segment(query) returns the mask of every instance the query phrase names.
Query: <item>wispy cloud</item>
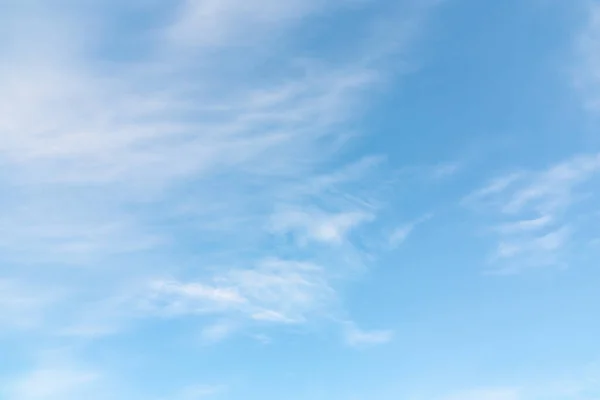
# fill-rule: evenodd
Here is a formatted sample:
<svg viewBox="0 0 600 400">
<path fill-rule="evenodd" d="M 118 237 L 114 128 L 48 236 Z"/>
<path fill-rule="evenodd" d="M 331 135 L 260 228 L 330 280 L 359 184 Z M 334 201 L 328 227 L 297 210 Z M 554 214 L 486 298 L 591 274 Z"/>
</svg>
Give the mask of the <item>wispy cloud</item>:
<svg viewBox="0 0 600 400">
<path fill-rule="evenodd" d="M 220 272 L 205 282 L 156 281 L 151 284 L 149 296 L 142 301 L 142 311 L 168 317 L 186 315 L 209 315 L 224 316 L 258 322 L 281 323 L 296 323 L 303 322 L 310 316 L 328 311 L 330 303 L 335 302 L 336 293 L 330 285 L 325 270 L 321 267 L 307 263 L 271 259 L 262 262 L 254 268 L 234 269 Z M 216 325 L 214 334 L 229 333 L 227 328 L 223 333 L 220 325 Z"/>
<path fill-rule="evenodd" d="M 46 354 L 32 370 L 21 376 L 16 377 L 12 382 L 3 382 L 3 387 L 0 391 L 4 398 L 12 400 L 66 400 L 83 398 L 96 399 L 103 399 L 107 393 L 101 390 L 103 378 L 101 374 L 82 365 L 76 365 L 73 361 L 64 359 L 56 355 L 50 355 Z"/>
<path fill-rule="evenodd" d="M 75 370 L 57 369 L 41 369 L 34 372 L 16 384 L 13 390 L 12 398 L 16 399 L 31 400 L 75 398 L 81 394 L 82 389 L 93 382 L 97 379 L 96 375 Z"/>
<path fill-rule="evenodd" d="M 405 224 L 398 227 L 393 230 L 388 239 L 389 248 L 394 249 L 398 247 L 404 243 L 408 238 L 417 226 L 433 218 L 433 214 L 428 214 L 414 221 Z"/>
<path fill-rule="evenodd" d="M 480 211 L 491 212 L 496 225 L 492 230 L 498 237 L 497 248 L 491 259 L 500 265 L 494 272 L 513 273 L 528 268 L 546 265 L 563 265 L 566 261 L 563 256 L 572 243 L 571 239 L 577 230 L 581 218 L 590 212 L 588 201 L 597 195 L 593 182 L 600 171 L 600 156 L 596 154 L 590 155 L 579 155 L 540 171 L 524 171 L 497 178 L 465 199 L 464 203 Z M 589 233 L 579 231 L 583 236 Z"/>
<path fill-rule="evenodd" d="M 531 219 L 527 219 L 503 224 L 498 227 L 498 231 L 503 234 L 509 234 L 514 233 L 527 232 L 539 230 L 544 228 L 552 223 L 552 215 L 544 215 L 537 218 Z"/>
<path fill-rule="evenodd" d="M 302 244 L 311 241 L 334 244 L 339 244 L 345 241 L 347 236 L 354 228 L 363 223 L 373 219 L 373 216 L 360 211 L 335 214 L 330 214 L 319 211 L 290 210 L 280 212 L 275 214 L 272 219 L 271 228 L 274 233 L 282 234 L 293 233 Z"/>
<path fill-rule="evenodd" d="M 449 163 L 444 163 L 434 166 L 432 170 L 431 174 L 434 179 L 442 179 L 450 177 L 455 175 L 460 172 L 463 167 L 462 163 L 456 162 L 451 162 Z"/>
<path fill-rule="evenodd" d="M 168 399 L 185 400 L 196 400 L 217 397 L 227 391 L 227 386 L 223 385 L 191 384 L 181 388 L 169 387 L 164 391 L 171 392 L 166 396 L 161 396 L 154 390 L 147 390 L 146 385 L 139 387 L 118 378 L 115 373 L 108 368 L 103 369 L 91 366 L 87 363 L 72 357 L 73 349 L 54 349 L 40 352 L 36 357 L 32 366 L 28 371 L 12 376 L 3 376 L 0 380 L 2 384 L 0 395 L 3 399 L 12 400 L 77 400 L 81 399 L 100 400 L 114 399 L 119 400 L 143 399 L 164 400 Z"/>
<path fill-rule="evenodd" d="M 345 339 L 347 344 L 354 347 L 366 347 L 385 344 L 393 340 L 394 336 L 394 332 L 391 330 L 374 330 L 368 331 L 359 329 L 354 323 L 348 323 L 345 327 Z"/>
<path fill-rule="evenodd" d="M 155 2 L 135 5 L 158 16 L 144 32 L 120 26 L 117 43 L 111 22 L 102 15 L 122 12 L 104 5 L 81 4 L 67 10 L 62 3 L 49 10 L 38 2 L 0 19 L 14 21 L 1 29 L 11 30 L 1 44 L 8 50 L 0 55 L 0 164 L 0 187 L 5 195 L 0 201 L 0 260 L 13 267 L 1 271 L 6 281 L 33 278 L 42 264 L 54 282 L 63 286 L 65 297 L 50 312 L 58 318 L 45 326 L 47 333 L 93 336 L 118 332 L 121 326 L 145 317 L 209 316 L 220 322 L 282 324 L 299 323 L 333 312 L 338 305 L 337 283 L 363 261 L 360 234 L 377 215 L 383 201 L 373 189 L 373 178 L 382 172 L 383 160 L 377 156 L 354 159 L 342 151 L 353 132 L 351 124 L 364 110 L 372 89 L 384 79 L 380 57 L 390 54 L 390 46 L 362 48 L 342 58 L 307 56 L 283 46 L 263 47 L 265 36 L 285 42 L 293 28 L 317 12 L 339 10 L 346 2 L 297 1 L 285 2 L 258 0 L 249 2 L 229 1 L 179 1 L 159 10 Z M 205 328 L 205 337 L 226 336 L 228 330 L 217 324 Z M 406 22 L 419 21 L 427 7 L 418 7 L 418 12 L 405 14 Z M 128 40 L 136 43 L 136 52 L 122 51 Z M 397 40 L 399 53 L 406 49 L 410 41 Z M 367 2 L 354 2 L 353 7 L 375 7 Z M 35 24 L 37 14 L 46 16 L 44 24 Z M 113 49 L 116 57 L 107 57 L 106 49 Z M 252 62 L 253 68 L 235 69 Z"/>
<path fill-rule="evenodd" d="M 237 330 L 239 326 L 234 321 L 223 320 L 214 323 L 203 327 L 200 333 L 200 338 L 203 343 L 208 344 L 212 344 L 220 342 L 228 338 Z"/>
<path fill-rule="evenodd" d="M 309 0 L 305 1 L 293 0 L 285 2 L 281 2 L 270 0 L 259 0 L 247 1 L 231 0 L 219 1 L 213 0 L 203 1 L 184 0 L 176 13 L 175 21 L 169 28 L 169 37 L 180 44 L 198 46 L 211 46 L 234 42 L 243 42 L 248 40 L 248 35 L 263 35 L 270 30 L 279 26 L 293 24 L 307 15 L 325 8 L 329 4 L 321 0 Z M 346 1 L 335 1 L 336 6 L 342 5 Z"/>
</svg>

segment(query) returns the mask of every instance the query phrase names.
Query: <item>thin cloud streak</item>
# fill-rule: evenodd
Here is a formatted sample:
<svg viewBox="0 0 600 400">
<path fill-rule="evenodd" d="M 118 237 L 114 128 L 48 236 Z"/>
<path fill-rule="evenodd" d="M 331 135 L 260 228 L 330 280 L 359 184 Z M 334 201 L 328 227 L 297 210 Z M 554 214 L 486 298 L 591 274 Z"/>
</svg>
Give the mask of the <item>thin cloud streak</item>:
<svg viewBox="0 0 600 400">
<path fill-rule="evenodd" d="M 496 251 L 491 256 L 491 261 L 494 266 L 490 273 L 512 274 L 520 272 L 526 269 L 547 266 L 565 266 L 565 256 L 573 245 L 572 236 L 578 231 L 577 218 L 573 219 L 573 215 L 583 215 L 588 212 L 586 198 L 597 196 L 592 185 L 600 170 L 600 154 L 582 155 L 578 155 L 540 171 L 524 171 L 497 178 L 485 186 L 466 197 L 462 204 L 474 209 L 485 212 L 501 223 L 491 229 L 498 237 Z M 588 235 L 587 231 L 578 233 Z"/>
</svg>

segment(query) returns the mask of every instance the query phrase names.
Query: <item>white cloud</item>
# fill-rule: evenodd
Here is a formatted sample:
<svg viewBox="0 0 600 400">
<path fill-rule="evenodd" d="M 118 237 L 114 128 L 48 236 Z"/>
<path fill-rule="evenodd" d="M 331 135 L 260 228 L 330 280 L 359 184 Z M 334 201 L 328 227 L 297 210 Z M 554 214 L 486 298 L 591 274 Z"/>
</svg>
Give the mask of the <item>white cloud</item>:
<svg viewBox="0 0 600 400">
<path fill-rule="evenodd" d="M 0 392 L 7 400 L 74 400 L 84 398 L 103 400 L 102 394 L 103 390 L 99 390 L 102 386 L 103 376 L 98 372 L 64 358 L 62 354 L 54 352 L 45 352 L 37 364 L 30 370 L 15 378 L 10 382 L 3 382 L 3 387 Z"/>
<path fill-rule="evenodd" d="M 393 340 L 394 332 L 390 330 L 375 330 L 367 331 L 359 329 L 354 323 L 348 323 L 345 327 L 345 339 L 347 344 L 351 346 L 358 347 L 380 345 L 385 344 Z"/>
<path fill-rule="evenodd" d="M 388 239 L 389 248 L 394 249 L 398 247 L 404 243 L 412 233 L 417 226 L 433 218 L 433 214 L 428 214 L 423 217 L 409 223 L 403 225 L 393 230 Z"/>
<path fill-rule="evenodd" d="M 522 177 L 522 173 L 509 173 L 507 175 L 495 178 L 485 186 L 477 190 L 473 193 L 468 196 L 463 200 L 463 204 L 467 205 L 471 205 L 476 204 L 485 198 L 489 199 L 490 196 L 502 193 L 515 183 L 519 181 Z"/>
<path fill-rule="evenodd" d="M 590 210 L 589 200 L 597 195 L 594 185 L 594 180 L 600 171 L 600 154 L 579 155 L 540 171 L 524 171 L 497 178 L 483 188 L 473 193 L 465 199 L 464 204 L 489 214 L 496 225 L 491 229 L 498 237 L 497 248 L 491 259 L 500 265 L 491 272 L 500 273 L 515 273 L 527 268 L 543 266 L 563 266 L 567 261 L 565 257 L 573 243 L 571 239 L 574 234 L 589 235 L 580 225 L 581 220 Z"/>
<path fill-rule="evenodd" d="M 158 301 L 161 306 L 161 311 L 171 315 L 194 313 L 204 313 L 235 308 L 245 304 L 248 301 L 239 293 L 235 287 L 215 287 L 199 283 L 182 283 L 175 281 L 157 281 L 151 283 L 149 289 L 151 293 L 155 293 L 159 297 Z M 182 299 L 188 300 L 185 302 L 179 301 Z M 165 307 L 168 303 L 169 307 Z"/>
<path fill-rule="evenodd" d="M 49 369 L 42 369 L 33 372 L 21 381 L 17 383 L 13 390 L 14 393 L 13 398 L 23 400 L 34 400 L 63 399 L 70 396 L 71 397 L 78 393 L 85 387 L 97 379 L 96 374 L 73 370 Z"/>
<path fill-rule="evenodd" d="M 71 357 L 73 350 L 56 349 L 42 351 L 35 357 L 37 361 L 28 369 L 16 375 L 0 377 L 0 398 L 8 400 L 79 400 L 83 399 L 96 400 L 132 400 L 136 399 L 153 400 L 197 400 L 211 398 L 217 398 L 228 391 L 228 386 L 220 384 L 190 384 L 183 387 L 174 387 L 158 390 L 147 385 L 137 386 L 118 377 L 117 373 L 123 365 L 117 365 L 112 368 L 104 366 L 103 370 L 93 367 Z M 169 394 L 164 396 L 157 393 L 164 390 Z"/>
<path fill-rule="evenodd" d="M 408 224 L 398 228 L 394 230 L 390 236 L 389 241 L 390 247 L 395 248 L 403 244 L 408 237 L 412 232 L 415 226 L 414 224 Z"/>
<path fill-rule="evenodd" d="M 38 181 L 83 183 L 98 182 L 120 182 L 143 178 L 141 183 L 155 185 L 182 176 L 202 177 L 214 171 L 243 168 L 251 171 L 264 166 L 276 166 L 280 161 L 292 162 L 297 159 L 284 160 L 290 145 L 305 152 L 327 127 L 326 120 L 341 112 L 347 95 L 368 85 L 371 79 L 369 71 L 347 71 L 314 79 L 299 77 L 297 81 L 269 84 L 270 88 L 251 89 L 243 92 L 233 88 L 227 88 L 230 104 L 222 111 L 214 105 L 227 100 L 201 93 L 195 98 L 183 98 L 185 93 L 177 93 L 179 82 L 173 82 L 174 87 L 157 90 L 143 82 L 130 82 L 137 77 L 125 76 L 110 78 L 80 75 L 64 68 L 47 76 L 32 75 L 23 77 L 23 87 L 10 76 L 4 77 L 16 89 L 3 91 L 0 102 L 18 110 L 6 110 L 0 153 L 17 168 L 18 176 Z M 290 173 L 289 168 L 269 170 L 274 175 Z M 191 113 L 204 114 L 205 120 L 193 121 Z M 260 98 L 278 93 L 278 98 L 266 102 Z M 38 84 L 51 86 L 42 93 Z M 140 85 L 139 95 L 131 86 Z M 269 159 L 263 157 L 266 152 L 272 155 Z M 147 79 L 164 79 L 160 75 Z M 27 85 L 32 85 L 36 90 L 30 90 Z M 209 75 L 206 79 L 219 79 Z"/>
<path fill-rule="evenodd" d="M 346 212 L 334 214 L 328 214 L 321 211 L 288 210 L 276 214 L 272 217 L 271 230 L 275 233 L 281 234 L 292 233 L 303 243 L 313 241 L 334 244 L 340 244 L 346 240 L 348 234 L 359 225 L 373 219 L 373 216 L 363 212 Z"/>
<path fill-rule="evenodd" d="M 204 1 L 172 3 L 161 26 L 151 32 L 114 32 L 102 13 L 90 17 L 87 4 L 67 9 L 62 2 L 50 8 L 36 1 L 15 14 L 0 16 L 7 51 L 0 54 L 0 188 L 4 194 L 0 202 L 0 261 L 9 265 L 7 281 L 34 276 L 41 265 L 68 296 L 40 312 L 55 319 L 45 324 L 46 333 L 93 336 L 118 332 L 120 327 L 142 316 L 210 315 L 217 319 L 263 323 L 297 323 L 335 311 L 337 299 L 335 286 L 361 257 L 360 229 L 376 216 L 381 200 L 364 177 L 376 175 L 384 163 L 377 157 L 341 160 L 343 146 L 351 134 L 351 123 L 371 96 L 364 96 L 384 75 L 377 65 L 382 52 L 374 46 L 338 62 L 303 59 L 300 64 L 293 49 L 278 47 L 271 51 L 258 36 L 274 36 L 324 7 L 333 10 L 346 2 Z M 121 45 L 113 39 L 130 35 L 145 44 L 138 54 L 112 59 L 106 52 Z M 273 63 L 263 64 L 246 51 L 234 52 L 239 39 L 257 44 Z M 255 61 L 252 74 L 229 74 L 227 66 Z M 298 240 L 289 246 L 271 246 L 290 232 Z M 156 276 L 181 277 L 155 280 L 139 289 L 136 283 Z M 35 25 L 36 15 L 45 15 L 44 24 L 34 29 L 20 29 Z M 185 44 L 213 47 L 206 54 Z M 107 55 L 109 62 L 93 54 Z M 272 260 L 253 264 L 254 260 Z"/>
<path fill-rule="evenodd" d="M 558 212 L 567 207 L 575 200 L 573 191 L 579 185 L 583 183 L 600 171 L 600 154 L 575 156 L 544 171 L 531 174 L 528 183 L 512 193 L 509 201 L 504 204 L 502 211 L 507 214 L 516 214 L 528 207 L 539 213 L 549 213 Z"/>
<path fill-rule="evenodd" d="M 457 162 L 451 163 L 445 163 L 434 166 L 431 174 L 434 179 L 442 179 L 450 177 L 457 174 L 462 169 L 463 165 Z"/>
<path fill-rule="evenodd" d="M 0 84 L 4 89 L 0 95 L 0 154 L 5 172 L 0 177 L 3 191 L 10 192 L 0 213 L 0 244 L 7 253 L 56 261 L 133 251 L 140 251 L 163 244 L 165 233 L 151 234 L 145 220 L 151 217 L 130 211 L 165 198 L 171 187 L 191 178 L 201 197 L 194 197 L 195 209 L 204 213 L 198 225 L 209 226 L 213 223 L 248 217 L 248 209 L 262 201 L 271 203 L 281 198 L 286 189 L 285 179 L 295 182 L 309 181 L 314 167 L 330 157 L 325 147 L 339 134 L 331 131 L 333 123 L 342 119 L 350 102 L 377 77 L 377 72 L 361 67 L 331 67 L 313 75 L 304 70 L 280 79 L 241 85 L 214 71 L 199 76 L 176 78 L 162 70 L 155 71 L 152 65 L 118 65 L 114 71 L 106 71 L 81 58 L 76 53 L 64 59 L 4 59 L 4 68 L 0 70 Z M 184 69 L 193 65 L 191 61 L 164 61 L 170 70 Z M 58 42 L 46 43 L 50 47 L 71 45 L 65 37 Z M 210 83 L 220 86 L 218 91 L 203 87 Z M 44 36 L 36 36 L 34 42 L 44 43 Z M 237 4 L 230 4 L 232 11 L 237 10 Z M 228 176 L 226 184 L 220 176 Z"/>
<path fill-rule="evenodd" d="M 505 223 L 498 227 L 499 232 L 506 234 L 523 232 L 534 231 L 539 230 L 544 228 L 552 223 L 552 215 L 543 215 L 533 219 L 526 219 L 520 220 L 513 222 Z"/>
<path fill-rule="evenodd" d="M 272 259 L 261 262 L 254 268 L 223 271 L 205 282 L 190 283 L 174 281 L 162 282 L 153 282 L 150 287 L 150 291 L 143 300 L 142 311 L 166 316 L 205 315 L 218 315 L 263 322 L 280 323 L 303 323 L 308 317 L 328 312 L 329 307 L 335 300 L 335 292 L 330 286 L 325 272 L 321 267 L 307 263 Z M 222 333 L 221 327 L 217 324 L 214 328 L 217 334 Z"/>
<path fill-rule="evenodd" d="M 296 76 L 280 83 L 275 82 L 246 90 L 230 87 L 219 98 L 203 93 L 191 98 L 175 83 L 160 75 L 147 77 L 151 81 L 166 81 L 171 85 L 158 89 L 132 76 L 103 77 L 92 71 L 72 71 L 72 67 L 29 76 L 22 72 L 19 79 L 0 75 L 11 89 L 0 93 L 0 103 L 5 104 L 0 155 L 11 172 L 0 181 L 12 193 L 1 213 L 0 244 L 9 252 L 61 260 L 80 259 L 83 253 L 96 255 L 145 250 L 167 240 L 163 232 L 154 234 L 139 226 L 152 216 L 125 211 L 166 196 L 167 189 L 191 178 L 199 196 L 192 197 L 198 226 L 225 226 L 228 221 L 264 216 L 248 213 L 249 208 L 265 213 L 271 204 L 289 196 L 290 183 L 310 182 L 314 167 L 325 161 L 329 155 L 314 147 L 325 148 L 338 134 L 329 132 L 332 123 L 342 116 L 351 92 L 359 92 L 370 84 L 374 74 L 367 70 L 329 71 L 318 77 Z M 326 239 L 336 239 L 337 228 L 323 225 L 317 234 Z M 197 79 L 212 80 L 220 78 L 210 75 Z M 191 199 L 176 198 L 180 203 Z M 228 176 L 224 183 L 219 176 Z"/>
<path fill-rule="evenodd" d="M 119 378 L 117 373 L 123 365 L 117 365 L 112 368 L 106 365 L 101 369 L 73 358 L 75 348 L 63 349 L 47 349 L 40 352 L 34 357 L 35 361 L 28 369 L 16 374 L 0 377 L 0 398 L 8 400 L 79 400 L 83 399 L 98 400 L 131 400 L 135 399 L 172 400 L 196 400 L 208 398 L 218 398 L 220 394 L 226 393 L 229 388 L 225 385 L 190 384 L 182 388 L 173 387 L 165 390 L 170 393 L 166 396 L 158 395 L 155 387 L 150 388 L 146 385 L 137 387 L 132 383 Z"/>
<path fill-rule="evenodd" d="M 284 2 L 273 0 L 252 0 L 248 1 L 232 0 L 184 0 L 181 6 L 174 23 L 169 30 L 169 36 L 174 40 L 185 45 L 206 46 L 218 45 L 224 42 L 241 41 L 248 36 L 278 28 L 286 27 L 328 4 L 321 0 L 292 0 Z"/>
<path fill-rule="evenodd" d="M 238 329 L 238 324 L 231 321 L 220 321 L 213 324 L 209 325 L 205 327 L 201 330 L 200 337 L 203 342 L 207 344 L 211 344 L 220 342 L 229 337 Z"/>
</svg>

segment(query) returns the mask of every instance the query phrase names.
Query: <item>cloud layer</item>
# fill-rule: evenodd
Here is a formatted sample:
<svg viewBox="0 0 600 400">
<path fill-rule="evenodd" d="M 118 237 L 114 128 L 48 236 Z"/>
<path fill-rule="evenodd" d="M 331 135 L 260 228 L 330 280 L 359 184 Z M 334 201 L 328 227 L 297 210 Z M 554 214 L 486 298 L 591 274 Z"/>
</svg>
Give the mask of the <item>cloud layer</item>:
<svg viewBox="0 0 600 400">
<path fill-rule="evenodd" d="M 8 2 L 3 30 L 10 34 L 1 42 L 0 95 L 0 186 L 6 195 L 0 200 L 0 259 L 5 266 L 0 275 L 7 294 L 0 302 L 9 311 L 0 323 L 8 329 L 28 329 L 44 335 L 78 335 L 88 337 L 113 334 L 146 318 L 203 317 L 204 336 L 211 341 L 228 335 L 247 323 L 299 324 L 318 319 L 337 320 L 344 312 L 337 291 L 339 283 L 361 271 L 378 250 L 362 242 L 360 233 L 376 220 L 383 204 L 376 178 L 385 175 L 383 158 L 372 156 L 351 157 L 349 140 L 357 134 L 351 126 L 365 110 L 371 93 L 387 76 L 381 62 L 393 47 L 399 55 L 410 43 L 402 29 L 389 31 L 396 39 L 337 57 L 312 57 L 293 36 L 307 20 L 337 12 L 359 13 L 369 10 L 378 18 L 365 22 L 364 31 L 385 14 L 366 2 L 187 1 L 125 5 L 58 2 L 51 8 L 38 2 Z M 396 27 L 419 21 L 428 7 L 408 7 Z M 364 334 L 357 328 L 350 335 L 350 342 L 386 342 L 389 335 Z M 142 29 L 118 25 L 119 18 L 137 12 Z M 296 46 L 293 51 L 285 51 L 285 45 Z"/>
</svg>

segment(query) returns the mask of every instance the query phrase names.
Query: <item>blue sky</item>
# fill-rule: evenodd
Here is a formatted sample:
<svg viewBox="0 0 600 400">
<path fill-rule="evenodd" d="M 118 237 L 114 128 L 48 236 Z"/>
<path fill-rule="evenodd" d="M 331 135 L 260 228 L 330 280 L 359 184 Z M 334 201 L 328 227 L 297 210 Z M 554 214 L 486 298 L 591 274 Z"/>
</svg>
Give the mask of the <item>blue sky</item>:
<svg viewBox="0 0 600 400">
<path fill-rule="evenodd" d="M 0 3 L 0 384 L 1 400 L 280 400 L 600 400 L 599 303 L 600 196 L 600 2 L 577 0 L 397 0 L 150 0 L 146 1 L 4 0 Z"/>
</svg>

